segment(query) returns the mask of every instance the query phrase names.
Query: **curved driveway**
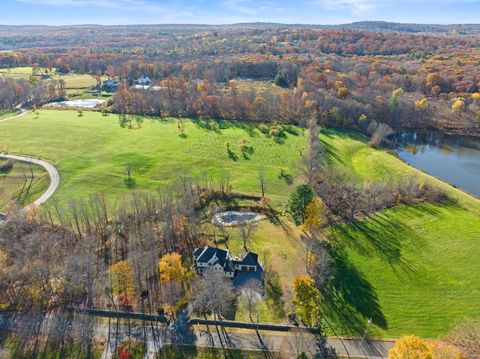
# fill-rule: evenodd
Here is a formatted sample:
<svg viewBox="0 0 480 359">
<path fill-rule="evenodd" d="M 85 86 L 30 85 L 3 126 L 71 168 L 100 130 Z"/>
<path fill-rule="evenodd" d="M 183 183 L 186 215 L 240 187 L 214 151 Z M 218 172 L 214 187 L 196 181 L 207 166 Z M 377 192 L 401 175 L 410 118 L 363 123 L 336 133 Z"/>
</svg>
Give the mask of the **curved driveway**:
<svg viewBox="0 0 480 359">
<path fill-rule="evenodd" d="M 54 194 L 58 187 L 60 182 L 60 178 L 59 174 L 57 170 L 54 166 L 47 162 L 43 160 L 25 156 L 6 154 L 0 153 L 0 158 L 11 159 L 34 164 L 38 165 L 44 168 L 48 173 L 50 177 L 50 184 L 46 192 L 39 198 L 31 204 L 24 208 L 28 211 L 28 210 L 41 205 L 44 203 Z"/>
</svg>

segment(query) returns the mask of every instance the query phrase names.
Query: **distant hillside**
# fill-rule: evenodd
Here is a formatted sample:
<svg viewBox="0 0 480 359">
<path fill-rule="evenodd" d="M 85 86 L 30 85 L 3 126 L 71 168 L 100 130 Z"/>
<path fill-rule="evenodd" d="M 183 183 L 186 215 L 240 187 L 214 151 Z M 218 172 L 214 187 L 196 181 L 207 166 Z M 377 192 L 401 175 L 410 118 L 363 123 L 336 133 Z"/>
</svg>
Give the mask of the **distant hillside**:
<svg viewBox="0 0 480 359">
<path fill-rule="evenodd" d="M 399 23 L 379 21 L 366 21 L 362 22 L 357 22 L 335 26 L 339 28 L 357 30 L 363 30 L 379 32 L 392 32 L 415 33 L 429 33 L 446 34 L 465 35 L 480 34 L 480 24 L 453 24 L 449 25 L 427 24 L 419 24 Z"/>
<path fill-rule="evenodd" d="M 480 24 L 453 24 L 449 25 L 429 24 L 400 23 L 380 21 L 364 21 L 346 24 L 332 25 L 298 24 L 268 23 L 261 22 L 229 24 L 221 25 L 195 24 L 184 24 L 124 25 L 107 26 L 90 24 L 81 25 L 63 26 L 26 25 L 22 26 L 0 25 L 0 33 L 19 34 L 47 33 L 71 30 L 103 31 L 114 30 L 132 30 L 152 32 L 152 31 L 177 32 L 192 32 L 213 30 L 242 29 L 242 28 L 263 30 L 268 29 L 291 28 L 328 29 L 339 29 L 362 30 L 377 32 L 427 33 L 462 35 L 480 34 Z"/>
</svg>

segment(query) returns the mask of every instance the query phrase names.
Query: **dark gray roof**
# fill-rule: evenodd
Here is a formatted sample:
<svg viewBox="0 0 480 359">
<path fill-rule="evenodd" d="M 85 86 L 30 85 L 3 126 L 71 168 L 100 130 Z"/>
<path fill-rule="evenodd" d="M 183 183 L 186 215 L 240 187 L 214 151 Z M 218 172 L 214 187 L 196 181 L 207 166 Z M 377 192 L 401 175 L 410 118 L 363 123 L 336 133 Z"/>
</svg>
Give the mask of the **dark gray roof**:
<svg viewBox="0 0 480 359">
<path fill-rule="evenodd" d="M 214 255 L 217 259 L 214 263 L 214 264 L 218 263 L 223 267 L 224 267 L 227 260 L 228 252 L 229 251 L 213 247 L 207 246 L 203 248 L 198 248 L 194 251 L 194 255 L 196 259 L 197 262 L 200 262 L 205 263 L 211 260 Z"/>
<path fill-rule="evenodd" d="M 250 252 L 249 252 L 245 254 L 241 261 L 241 264 L 248 265 L 257 265 L 258 267 L 258 254 Z"/>
<path fill-rule="evenodd" d="M 258 271 L 249 271 L 251 272 L 241 271 L 237 272 L 236 276 L 234 277 L 233 282 L 234 287 L 238 289 L 242 287 L 251 280 L 256 280 L 263 284 L 263 273 L 264 275 L 263 269 L 259 266 L 257 270 Z"/>
</svg>

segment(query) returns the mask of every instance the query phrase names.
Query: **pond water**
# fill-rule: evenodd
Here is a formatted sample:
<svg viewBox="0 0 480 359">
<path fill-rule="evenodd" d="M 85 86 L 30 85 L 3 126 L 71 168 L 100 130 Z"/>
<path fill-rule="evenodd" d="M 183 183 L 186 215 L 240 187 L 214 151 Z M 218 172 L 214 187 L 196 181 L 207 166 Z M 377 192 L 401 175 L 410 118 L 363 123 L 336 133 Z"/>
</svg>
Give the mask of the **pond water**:
<svg viewBox="0 0 480 359">
<path fill-rule="evenodd" d="M 436 133 L 409 132 L 396 135 L 392 138 L 396 145 L 395 149 L 401 159 L 414 166 L 430 174 L 446 181 L 479 197 L 480 197 L 480 138 L 453 136 L 444 135 Z"/>
<path fill-rule="evenodd" d="M 223 212 L 215 214 L 212 219 L 212 224 L 219 226 L 234 226 L 239 225 L 243 223 L 250 223 L 259 221 L 265 218 L 260 213 L 250 212 L 226 211 L 228 212 Z"/>
<path fill-rule="evenodd" d="M 51 107 L 59 107 L 78 108 L 94 108 L 102 104 L 106 103 L 107 102 L 103 100 L 93 99 L 86 99 L 84 100 L 76 100 L 57 102 L 53 102 L 46 105 L 46 106 Z"/>
</svg>

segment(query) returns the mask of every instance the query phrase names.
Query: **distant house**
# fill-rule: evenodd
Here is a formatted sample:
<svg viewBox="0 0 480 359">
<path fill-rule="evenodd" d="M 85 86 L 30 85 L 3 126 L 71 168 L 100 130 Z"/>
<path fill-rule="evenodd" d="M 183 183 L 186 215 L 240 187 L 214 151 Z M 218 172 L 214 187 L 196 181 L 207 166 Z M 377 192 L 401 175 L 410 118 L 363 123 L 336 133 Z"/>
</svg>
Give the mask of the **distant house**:
<svg viewBox="0 0 480 359">
<path fill-rule="evenodd" d="M 258 260 L 258 254 L 250 252 L 245 253 L 241 258 L 234 256 L 227 250 L 217 248 L 208 246 L 198 248 L 193 252 L 194 260 L 194 267 L 200 275 L 208 268 L 213 268 L 214 271 L 223 273 L 228 277 L 232 279 L 236 279 L 243 276 L 247 273 L 256 274 L 251 276 L 261 280 L 263 273 L 263 269 Z"/>
<path fill-rule="evenodd" d="M 151 85 L 152 81 L 147 75 L 147 77 L 143 77 L 143 76 L 141 77 L 135 81 L 136 83 L 137 84 L 143 86 L 147 86 Z"/>
<path fill-rule="evenodd" d="M 108 79 L 110 80 L 105 80 L 102 85 L 102 90 L 110 92 L 113 92 L 117 90 L 119 85 L 119 82 L 116 80 Z"/>
</svg>

